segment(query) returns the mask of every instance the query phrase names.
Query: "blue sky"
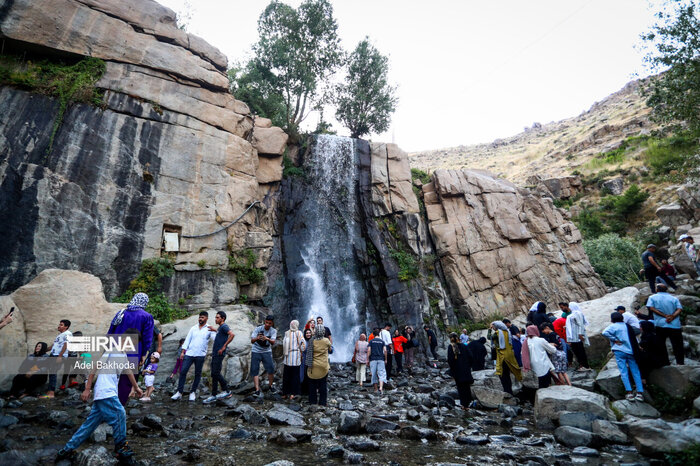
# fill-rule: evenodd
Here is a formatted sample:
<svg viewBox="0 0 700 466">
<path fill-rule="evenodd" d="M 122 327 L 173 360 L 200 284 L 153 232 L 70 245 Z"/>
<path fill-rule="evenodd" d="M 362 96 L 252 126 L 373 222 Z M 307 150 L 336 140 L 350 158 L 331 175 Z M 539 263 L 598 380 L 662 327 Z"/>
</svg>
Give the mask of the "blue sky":
<svg viewBox="0 0 700 466">
<path fill-rule="evenodd" d="M 380 51 L 390 57 L 390 80 L 398 86 L 399 105 L 392 121 L 392 128 L 385 134 L 370 136 L 375 141 L 394 141 L 408 152 L 486 142 L 518 133 L 534 122 L 545 123 L 577 115 L 639 75 L 645 75 L 638 37 L 652 23 L 653 13 L 646 0 L 501 0 L 497 1 L 435 0 L 431 2 L 408 0 L 334 0 L 333 5 L 343 44 L 350 51 L 366 34 Z M 223 51 L 231 61 L 244 59 L 257 38 L 257 19 L 269 1 L 190 0 L 189 31 L 202 37 Z M 186 0 L 157 0 L 176 11 L 184 11 Z M 319 116 L 311 115 L 306 122 L 314 128 Z M 347 134 L 336 122 L 333 128 Z M 296 7 L 300 0 L 286 2 Z"/>
</svg>

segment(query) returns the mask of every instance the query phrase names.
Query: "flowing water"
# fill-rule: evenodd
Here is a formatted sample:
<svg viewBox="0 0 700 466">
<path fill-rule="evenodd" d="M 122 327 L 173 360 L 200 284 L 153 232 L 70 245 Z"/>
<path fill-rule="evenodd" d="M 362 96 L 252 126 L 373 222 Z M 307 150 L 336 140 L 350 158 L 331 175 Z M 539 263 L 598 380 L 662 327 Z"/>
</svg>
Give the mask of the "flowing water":
<svg viewBox="0 0 700 466">
<path fill-rule="evenodd" d="M 322 316 L 325 325 L 331 329 L 335 352 L 331 356 L 332 362 L 344 362 L 351 359 L 355 342 L 364 323 L 364 294 L 355 252 L 363 242 L 360 226 L 356 218 L 359 165 L 353 139 L 334 136 L 319 135 L 312 150 L 306 158 L 303 166 L 308 187 L 297 216 L 304 215 L 302 231 L 295 234 L 296 261 L 300 262 L 290 273 L 295 317 L 303 324 L 306 320 Z"/>
</svg>

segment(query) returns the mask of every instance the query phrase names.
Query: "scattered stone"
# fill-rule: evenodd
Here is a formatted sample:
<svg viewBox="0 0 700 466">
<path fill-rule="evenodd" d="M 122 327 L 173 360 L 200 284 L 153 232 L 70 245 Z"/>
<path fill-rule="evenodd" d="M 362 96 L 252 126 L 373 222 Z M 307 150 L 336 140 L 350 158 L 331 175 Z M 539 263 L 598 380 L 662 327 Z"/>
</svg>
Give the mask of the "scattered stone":
<svg viewBox="0 0 700 466">
<path fill-rule="evenodd" d="M 284 427 L 279 429 L 278 433 L 288 435 L 294 438 L 298 443 L 309 442 L 312 436 L 312 432 L 309 430 L 303 429 L 296 427 Z"/>
<path fill-rule="evenodd" d="M 362 464 L 364 460 L 364 456 L 360 453 L 351 452 L 346 450 L 345 455 L 345 461 L 349 464 Z"/>
<path fill-rule="evenodd" d="M 172 428 L 180 430 L 189 430 L 193 427 L 194 423 L 193 419 L 187 418 L 179 418 L 172 424 Z"/>
<path fill-rule="evenodd" d="M 18 419 L 18 418 L 12 415 L 1 415 L 0 418 L 0 428 L 5 428 L 11 425 L 17 424 L 19 420 Z"/>
<path fill-rule="evenodd" d="M 102 446 L 92 446 L 94 447 L 89 447 L 77 452 L 73 464 L 77 466 L 93 466 L 116 465 L 119 463 L 106 448 Z"/>
<path fill-rule="evenodd" d="M 594 437 L 592 433 L 575 427 L 567 426 L 561 426 L 554 430 L 554 435 L 557 441 L 569 447 L 588 446 L 592 444 Z"/>
<path fill-rule="evenodd" d="M 345 444 L 345 447 L 355 451 L 365 452 L 368 451 L 379 451 L 380 447 L 379 443 L 375 441 L 365 437 L 354 437 L 348 439 Z"/>
<path fill-rule="evenodd" d="M 265 417 L 269 420 L 270 424 L 275 425 L 300 426 L 305 426 L 306 424 L 302 415 L 282 405 L 275 405 L 273 408 L 265 413 Z"/>
<path fill-rule="evenodd" d="M 498 390 L 492 389 L 482 386 L 472 386 L 472 392 L 474 396 L 482 406 L 486 408 L 493 409 L 498 408 L 503 402 L 505 394 L 502 390 Z"/>
<path fill-rule="evenodd" d="M 249 439 L 254 436 L 253 435 L 250 431 L 241 427 L 239 427 L 235 429 L 228 435 L 232 439 L 238 439 L 242 440 Z"/>
<path fill-rule="evenodd" d="M 342 410 L 351 411 L 355 409 L 353 403 L 350 401 L 341 401 L 338 405 L 338 409 Z"/>
<path fill-rule="evenodd" d="M 630 415 L 639 418 L 659 418 L 661 415 L 659 411 L 649 404 L 642 402 L 623 400 L 619 400 L 612 403 L 612 407 L 624 415 Z"/>
<path fill-rule="evenodd" d="M 432 440 L 436 440 L 437 436 L 436 432 L 432 429 L 415 426 L 409 426 L 401 428 L 399 435 L 402 438 L 412 440 L 419 440 L 423 439 Z"/>
<path fill-rule="evenodd" d="M 457 443 L 465 445 L 484 445 L 490 442 L 489 438 L 487 436 L 471 435 L 459 435 L 455 440 Z"/>
<path fill-rule="evenodd" d="M 491 435 L 490 438 L 491 441 L 501 443 L 512 443 L 517 441 L 516 437 L 515 437 L 511 435 L 502 434 L 500 435 Z"/>
<path fill-rule="evenodd" d="M 575 447 L 572 452 L 573 456 L 594 457 L 599 457 L 600 453 L 596 450 L 592 448 L 586 447 Z"/>
<path fill-rule="evenodd" d="M 512 406 L 504 404 L 502 404 L 498 406 L 498 408 L 499 412 L 503 413 L 506 417 L 514 418 L 522 414 L 522 410 L 520 407 Z"/>
<path fill-rule="evenodd" d="M 341 434 L 355 434 L 360 433 L 363 429 L 363 421 L 361 416 L 358 412 L 354 411 L 343 411 L 340 416 L 339 423 L 337 428 L 337 432 Z"/>
<path fill-rule="evenodd" d="M 420 418 L 421 417 L 419 413 L 414 409 L 409 409 L 406 416 L 408 420 L 413 421 L 418 421 Z"/>
<path fill-rule="evenodd" d="M 700 436 L 700 419 L 692 419 L 679 423 L 667 422 L 661 419 L 631 419 L 626 425 L 634 445 L 641 454 L 651 456 L 665 453 L 682 451 L 694 444 Z"/>
<path fill-rule="evenodd" d="M 113 432 L 112 427 L 106 423 L 102 423 L 94 430 L 90 437 L 93 443 L 101 443 L 106 441 L 108 436 L 112 436 Z"/>
<path fill-rule="evenodd" d="M 70 418 L 70 414 L 64 411 L 54 410 L 49 413 L 48 418 L 48 423 L 51 425 L 58 425 L 63 423 Z"/>
<path fill-rule="evenodd" d="M 597 415 L 585 412 L 572 412 L 566 411 L 559 413 L 558 421 L 560 426 L 569 426 L 574 427 L 588 431 L 592 431 L 592 424 L 594 420 L 601 419 L 601 417 Z"/>
<path fill-rule="evenodd" d="M 571 386 L 555 386 L 537 390 L 535 401 L 534 417 L 538 427 L 543 420 L 551 421 L 558 420 L 560 411 L 583 412 L 587 412 L 606 419 L 615 420 L 614 414 L 609 407 L 609 401 L 602 395 Z"/>
<path fill-rule="evenodd" d="M 162 431 L 164 428 L 162 424 L 162 419 L 154 414 L 148 414 L 141 419 L 141 422 L 148 427 L 154 430 Z"/>
<path fill-rule="evenodd" d="M 630 442 L 627 436 L 616 423 L 605 420 L 598 419 L 593 421 L 592 426 L 592 432 L 606 442 L 612 444 L 626 444 Z"/>
<path fill-rule="evenodd" d="M 338 445 L 331 447 L 327 454 L 328 458 L 343 458 L 345 454 L 345 450 L 342 446 Z"/>
<path fill-rule="evenodd" d="M 513 427 L 511 430 L 512 434 L 518 437 L 529 437 L 530 433 L 529 429 L 522 427 Z"/>
<path fill-rule="evenodd" d="M 372 434 L 378 433 L 384 431 L 393 431 L 399 429 L 399 425 L 395 423 L 381 418 L 373 417 L 368 421 L 366 425 L 366 429 L 367 433 Z"/>
</svg>

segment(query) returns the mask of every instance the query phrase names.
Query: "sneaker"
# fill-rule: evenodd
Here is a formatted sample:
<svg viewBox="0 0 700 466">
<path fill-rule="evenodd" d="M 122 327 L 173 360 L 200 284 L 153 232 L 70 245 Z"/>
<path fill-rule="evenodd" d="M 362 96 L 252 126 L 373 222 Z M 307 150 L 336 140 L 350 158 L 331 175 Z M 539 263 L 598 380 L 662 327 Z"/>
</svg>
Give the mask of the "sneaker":
<svg viewBox="0 0 700 466">
<path fill-rule="evenodd" d="M 68 388 L 72 388 L 77 386 L 80 385 L 77 381 L 75 381 L 71 382 L 68 386 Z"/>
<path fill-rule="evenodd" d="M 260 390 L 256 390 L 254 393 L 255 398 L 256 397 L 260 397 L 262 394 Z"/>
<path fill-rule="evenodd" d="M 133 458 L 135 452 L 128 446 L 128 442 L 125 442 L 115 448 L 115 456 L 119 463 L 123 465 L 129 465 L 136 464 Z"/>
<path fill-rule="evenodd" d="M 189 401 L 195 401 L 197 396 L 196 392 L 191 392 L 189 395 Z"/>
<path fill-rule="evenodd" d="M 66 386 L 64 385 L 62 385 L 58 388 L 61 390 L 65 390 Z"/>
<path fill-rule="evenodd" d="M 629 401 L 634 401 L 635 399 L 635 395 L 632 393 L 628 393 L 625 398 Z"/>
<path fill-rule="evenodd" d="M 173 400 L 178 400 L 182 398 L 182 394 L 178 391 L 170 398 Z"/>
<path fill-rule="evenodd" d="M 218 399 L 217 396 L 212 396 L 214 395 L 210 396 L 204 400 L 203 399 L 203 404 L 210 404 L 214 402 Z"/>
<path fill-rule="evenodd" d="M 230 391 L 225 391 L 216 395 L 216 399 L 226 399 L 231 398 L 232 394 Z"/>
<path fill-rule="evenodd" d="M 56 456 L 55 461 L 57 463 L 64 460 L 70 460 L 74 456 L 75 452 L 74 450 L 69 450 L 65 448 L 61 448 L 58 452 Z"/>
<path fill-rule="evenodd" d="M 644 397 L 642 393 L 637 393 L 635 397 L 635 401 L 644 402 Z"/>
<path fill-rule="evenodd" d="M 151 400 L 151 398 L 149 397 L 143 396 L 145 397 L 140 398 L 139 401 L 146 402 L 150 402 Z"/>
</svg>

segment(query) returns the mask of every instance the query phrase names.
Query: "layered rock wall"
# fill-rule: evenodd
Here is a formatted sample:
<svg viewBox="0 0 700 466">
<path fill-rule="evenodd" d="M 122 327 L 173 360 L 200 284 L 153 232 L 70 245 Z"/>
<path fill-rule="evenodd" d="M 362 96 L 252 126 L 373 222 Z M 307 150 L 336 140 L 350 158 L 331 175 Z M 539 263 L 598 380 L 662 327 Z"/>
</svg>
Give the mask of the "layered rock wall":
<svg viewBox="0 0 700 466">
<path fill-rule="evenodd" d="M 527 310 L 534 301 L 542 300 L 555 307 L 557 301 L 578 301 L 596 298 L 605 293 L 605 287 L 590 265 L 581 244 L 581 235 L 573 224 L 563 218 L 559 210 L 553 206 L 551 199 L 539 197 L 506 181 L 497 179 L 485 172 L 465 170 L 437 170 L 433 176 L 433 182 L 422 187 L 430 229 L 455 308 L 462 314 L 475 319 L 483 319 L 495 314 L 512 315 Z"/>
<path fill-rule="evenodd" d="M 234 99 L 227 91 L 227 57 L 206 42 L 177 28 L 175 13 L 153 1 L 57 0 L 14 0 L 3 2 L 0 11 L 0 34 L 5 48 L 32 53 L 58 60 L 76 60 L 87 55 L 105 60 L 107 69 L 95 87 L 105 90 L 101 109 L 85 104 L 71 105 L 63 116 L 50 151 L 49 142 L 60 109 L 57 100 L 7 87 L 0 88 L 0 199 L 0 210 L 7 219 L 0 227 L 6 246 L 0 254 L 0 292 L 15 290 L 46 268 L 80 269 L 101 277 L 108 297 L 121 293 L 136 274 L 141 259 L 164 256 L 163 231 L 178 232 L 180 249 L 172 254 L 177 272 L 166 285 L 173 297 L 188 298 L 192 304 L 233 303 L 242 292 L 253 298 L 263 296 L 267 284 L 238 284 L 234 275 L 227 270 L 230 252 L 252 249 L 256 254 L 256 267 L 266 268 L 276 228 L 273 219 L 287 135 L 262 118 L 256 123 L 245 104 Z M 260 201 L 236 224 L 227 230 L 221 228 L 239 217 L 254 201 Z"/>
</svg>

